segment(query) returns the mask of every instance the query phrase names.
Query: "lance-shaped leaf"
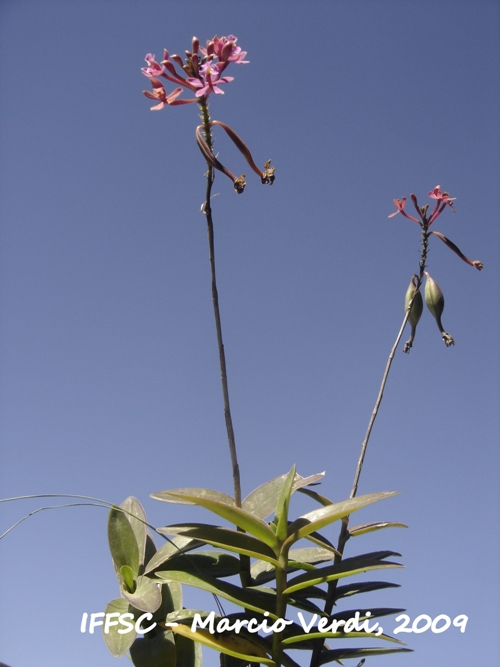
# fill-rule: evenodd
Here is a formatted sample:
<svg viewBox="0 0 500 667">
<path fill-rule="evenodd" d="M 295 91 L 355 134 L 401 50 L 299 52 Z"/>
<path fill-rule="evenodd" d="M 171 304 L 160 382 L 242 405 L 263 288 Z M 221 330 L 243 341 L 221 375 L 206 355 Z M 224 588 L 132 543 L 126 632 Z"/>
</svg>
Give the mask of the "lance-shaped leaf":
<svg viewBox="0 0 500 667">
<path fill-rule="evenodd" d="M 359 557 L 346 559 L 338 564 L 318 569 L 313 572 L 308 572 L 298 576 L 290 580 L 283 594 L 288 594 L 301 589 L 317 585 L 363 572 L 377 569 L 390 568 L 398 568 L 403 566 L 399 564 L 383 560 L 389 556 L 400 556 L 396 552 L 386 551 L 382 551 L 363 555 Z"/>
<path fill-rule="evenodd" d="M 305 488 L 299 489 L 300 493 L 304 494 L 310 497 L 323 506 L 328 506 L 333 504 L 333 501 L 320 494 L 314 490 Z"/>
<path fill-rule="evenodd" d="M 279 564 L 272 549 L 265 543 L 250 535 L 226 528 L 204 524 L 184 524 L 184 525 L 161 527 L 158 532 L 169 534 L 178 534 L 194 538 L 199 541 L 207 543 L 217 547 L 222 547 L 228 550 L 255 558 L 262 559 L 279 566 Z"/>
<path fill-rule="evenodd" d="M 136 539 L 139 555 L 139 564 L 141 567 L 144 563 L 147 534 L 146 519 L 146 514 L 140 502 L 135 497 L 130 496 L 119 506 L 126 512 L 124 515 L 130 523 Z"/>
<path fill-rule="evenodd" d="M 327 650 L 322 653 L 318 663 L 319 666 L 332 662 L 338 662 L 343 659 L 356 658 L 364 658 L 377 655 L 397 653 L 408 652 L 412 652 L 412 649 L 402 648 L 361 648 L 357 649 L 345 648 L 343 649 Z"/>
<path fill-rule="evenodd" d="M 240 560 L 236 557 L 221 551 L 199 551 L 194 554 L 175 556 L 165 562 L 158 568 L 162 571 L 177 570 L 219 578 L 234 576 L 239 574 L 240 570 Z"/>
<path fill-rule="evenodd" d="M 151 494 L 151 498 L 165 502 L 180 504 L 195 505 L 199 504 L 197 499 L 205 499 L 215 501 L 235 507 L 236 505 L 234 499 L 227 494 L 215 490 L 203 488 L 180 488 Z M 193 497 L 194 499 L 188 499 L 183 496 Z"/>
<path fill-rule="evenodd" d="M 349 515 L 353 512 L 380 500 L 397 495 L 398 492 L 379 492 L 377 493 L 367 494 L 339 502 L 313 511 L 299 518 L 288 526 L 288 531 L 289 537 L 284 544 L 283 548 L 289 547 L 294 542 L 324 527 L 337 520 Z"/>
<path fill-rule="evenodd" d="M 170 571 L 164 572 L 160 571 L 155 574 L 161 580 L 169 581 L 174 581 L 197 588 L 201 589 L 224 598 L 232 602 L 237 605 L 253 611 L 262 613 L 269 612 L 270 618 L 278 618 L 274 613 L 276 598 L 273 591 L 265 592 L 247 588 L 242 588 L 230 583 L 209 577 L 193 575 L 182 571 Z"/>
<path fill-rule="evenodd" d="M 304 547 L 306 548 L 294 549 L 289 552 L 289 556 L 287 572 L 291 572 L 298 569 L 304 569 L 306 570 L 313 569 L 312 563 L 318 563 L 333 560 L 334 554 L 327 549 L 315 547 Z M 251 575 L 253 580 L 257 583 L 264 583 L 275 578 L 275 572 L 274 567 L 271 563 L 260 560 L 251 565 Z"/>
<path fill-rule="evenodd" d="M 284 639 L 282 643 L 288 646 L 306 641 L 317 639 L 341 639 L 350 638 L 373 639 L 379 639 L 400 644 L 404 644 L 405 643 L 385 634 L 378 635 L 374 633 L 360 632 L 353 631 L 348 633 L 341 631 L 338 632 L 313 632 L 302 634 Z"/>
<path fill-rule="evenodd" d="M 195 549 L 204 544 L 204 543 L 199 540 L 195 540 L 191 538 L 180 536 L 176 536 L 164 544 L 151 558 L 147 563 L 145 570 L 145 574 L 152 572 L 160 566 L 164 562 L 175 556 L 183 554 Z M 158 532 L 162 532 L 160 528 Z"/>
<path fill-rule="evenodd" d="M 119 508 L 113 507 L 110 511 L 108 522 L 108 539 L 112 558 L 116 569 L 119 573 L 121 566 L 127 566 L 131 568 L 134 578 L 138 576 L 139 572 L 139 550 L 135 533 L 127 517 Z"/>
<path fill-rule="evenodd" d="M 346 621 L 354 618 L 356 614 L 359 614 L 359 620 L 361 623 L 368 619 L 370 620 L 390 615 L 398 614 L 406 611 L 406 609 L 396 608 L 388 608 L 384 607 L 378 608 L 368 607 L 370 614 L 369 616 L 364 612 L 359 609 L 344 610 L 336 613 L 330 616 L 330 620 L 342 620 Z M 362 609 L 367 609 L 363 607 Z"/>
<path fill-rule="evenodd" d="M 117 630 L 125 628 L 119 624 L 110 626 L 107 633 L 104 632 L 104 623 L 102 629 L 104 641 L 108 649 L 114 657 L 121 657 L 127 652 L 135 640 L 137 635 L 135 628 L 129 632 L 120 634 Z M 123 598 L 119 598 L 111 601 L 105 608 L 105 615 L 115 613 L 121 614 L 130 613 L 134 611 L 129 607 L 129 603 Z"/>
<path fill-rule="evenodd" d="M 293 482 L 295 477 L 296 470 L 296 466 L 294 465 L 288 474 L 277 502 L 275 515 L 273 523 L 275 527 L 276 534 L 280 542 L 284 542 L 287 536 L 288 520 L 288 514 Z"/>
<path fill-rule="evenodd" d="M 265 522 L 259 519 L 252 514 L 240 508 L 236 507 L 234 500 L 225 494 L 207 489 L 179 489 L 152 494 L 153 498 L 171 503 L 171 498 L 175 498 L 204 507 L 214 513 L 224 518 L 233 524 L 253 535 L 264 542 L 276 552 L 279 547 L 279 543 L 274 533 Z"/>
<path fill-rule="evenodd" d="M 148 634 L 141 638 L 137 638 L 130 648 L 130 654 L 134 667 L 165 667 L 165 665 L 176 665 L 176 648 L 173 633 L 170 631 L 158 632 L 151 636 Z"/>
<path fill-rule="evenodd" d="M 350 536 L 356 536 L 363 535 L 367 533 L 379 530 L 386 528 L 395 527 L 408 528 L 407 524 L 396 522 L 377 522 L 373 523 L 367 523 L 349 527 L 348 531 Z"/>
<path fill-rule="evenodd" d="M 298 562 L 309 564 L 319 563 L 332 560 L 334 555 L 329 549 L 318 547 L 306 547 L 289 550 L 289 559 Z"/>
<path fill-rule="evenodd" d="M 356 582 L 341 586 L 337 586 L 335 593 L 335 600 L 366 592 L 388 588 L 400 587 L 400 585 L 387 582 L 382 582 Z"/>
<path fill-rule="evenodd" d="M 259 518 L 264 519 L 275 512 L 277 502 L 284 484 L 287 478 L 286 474 L 277 477 L 263 484 L 249 494 L 242 503 L 242 508 Z M 305 478 L 297 474 L 294 479 L 292 493 L 299 490 L 303 487 L 314 483 L 323 478 L 325 473 L 319 473 Z"/>
<path fill-rule="evenodd" d="M 219 652 L 238 658 L 244 661 L 264 664 L 274 666 L 275 664 L 267 655 L 267 653 L 260 646 L 246 638 L 232 633 L 226 633 L 219 635 L 212 635 L 209 631 L 202 629 L 197 629 L 194 633 L 189 626 L 182 625 L 172 628 L 173 632 L 200 643 Z"/>
</svg>

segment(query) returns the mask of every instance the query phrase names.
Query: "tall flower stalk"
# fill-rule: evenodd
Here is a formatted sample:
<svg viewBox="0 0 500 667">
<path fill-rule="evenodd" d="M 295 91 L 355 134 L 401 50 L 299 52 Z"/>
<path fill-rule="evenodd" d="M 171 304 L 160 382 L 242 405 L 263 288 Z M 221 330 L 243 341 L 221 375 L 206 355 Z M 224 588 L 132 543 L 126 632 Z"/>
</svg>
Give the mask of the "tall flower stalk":
<svg viewBox="0 0 500 667">
<path fill-rule="evenodd" d="M 214 177 L 213 166 L 208 161 L 206 195 L 203 211 L 206 216 L 211 277 L 212 300 L 215 320 L 222 388 L 224 407 L 224 415 L 231 460 L 235 501 L 237 506 L 241 507 L 242 496 L 241 491 L 241 483 L 234 431 L 229 398 L 229 390 L 221 321 L 216 276 L 214 230 L 211 203 L 211 194 Z M 205 140 L 209 150 L 213 155 L 213 145 L 208 105 L 205 97 L 201 97 L 199 104 Z"/>
<path fill-rule="evenodd" d="M 233 77 L 222 74 L 230 64 L 247 64 L 246 53 L 236 44 L 237 38 L 231 35 L 220 38 L 216 36 L 202 47 L 195 36 L 192 41 L 192 51 L 186 51 L 185 61 L 177 54 L 171 55 L 164 49 L 164 58 L 159 64 L 151 53 L 146 56 L 147 67 L 141 70 L 151 81 L 153 91 L 144 91 L 144 95 L 158 103 L 150 109 L 159 110 L 169 106 L 197 103 L 200 109 L 202 124 L 196 128 L 196 140 L 207 165 L 207 180 L 205 201 L 202 210 L 206 217 L 211 275 L 212 298 L 217 338 L 225 420 L 232 470 L 235 503 L 240 508 L 242 500 L 241 484 L 235 437 L 230 405 L 228 382 L 216 277 L 214 230 L 211 205 L 212 187 L 216 169 L 232 180 L 235 191 L 241 194 L 246 186 L 245 175 L 236 176 L 220 162 L 214 154 L 212 128 L 217 125 L 222 128 L 245 158 L 251 169 L 258 174 L 263 184 L 272 184 L 274 180 L 274 169 L 267 161 L 262 171 L 257 167 L 247 146 L 233 129 L 221 121 L 211 121 L 208 103 L 208 98 L 212 93 L 220 95 L 225 94 L 220 86 L 232 81 Z M 159 77 L 176 84 L 176 88 L 168 93 Z M 185 88 L 195 96 L 188 99 L 178 99 Z"/>
</svg>

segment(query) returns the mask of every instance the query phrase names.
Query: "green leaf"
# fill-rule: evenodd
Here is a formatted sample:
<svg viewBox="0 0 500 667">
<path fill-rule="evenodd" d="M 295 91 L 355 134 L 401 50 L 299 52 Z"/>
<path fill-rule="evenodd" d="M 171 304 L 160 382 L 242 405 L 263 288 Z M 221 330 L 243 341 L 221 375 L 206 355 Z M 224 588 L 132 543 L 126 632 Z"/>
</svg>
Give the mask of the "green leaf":
<svg viewBox="0 0 500 667">
<path fill-rule="evenodd" d="M 132 569 L 129 565 L 122 565 L 119 570 L 123 580 L 125 587 L 129 593 L 134 593 L 136 586 Z"/>
<path fill-rule="evenodd" d="M 304 548 L 294 549 L 289 552 L 289 557 L 287 571 L 289 573 L 298 569 L 311 569 L 313 566 L 308 563 L 318 563 L 333 560 L 334 555 L 330 550 L 316 547 L 306 547 Z M 275 571 L 274 567 L 271 563 L 261 560 L 259 560 L 251 565 L 251 575 L 255 583 L 264 583 L 275 578 Z"/>
<path fill-rule="evenodd" d="M 147 563 L 145 570 L 145 574 L 152 572 L 160 566 L 160 565 L 174 556 L 178 556 L 187 552 L 195 549 L 204 544 L 203 542 L 182 536 L 177 536 L 172 539 L 170 539 L 155 553 Z M 161 528 L 158 532 L 162 532 Z"/>
<path fill-rule="evenodd" d="M 161 587 L 162 599 L 162 603 L 161 605 L 155 614 L 154 621 L 158 615 L 159 620 L 163 620 L 167 614 L 173 613 L 177 610 L 181 610 L 183 606 L 182 587 L 178 582 L 172 582 L 168 583 L 162 583 Z"/>
<path fill-rule="evenodd" d="M 244 637 L 231 633 L 224 633 L 220 635 L 212 635 L 209 631 L 202 629 L 198 629 L 194 632 L 187 625 L 179 625 L 171 629 L 174 633 L 179 634 L 187 638 L 200 643 L 219 652 L 238 658 L 247 662 L 261 663 L 266 665 L 270 665 L 274 667 L 275 663 L 269 658 L 264 650 L 255 643 Z"/>
<path fill-rule="evenodd" d="M 263 484 L 249 494 L 242 504 L 243 509 L 253 514 L 260 519 L 264 519 L 275 512 L 277 502 L 284 484 L 287 478 L 286 474 L 275 478 Z M 314 483 L 323 477 L 325 473 L 321 473 L 304 478 L 296 473 L 292 489 L 292 493 L 307 485 Z"/>
<path fill-rule="evenodd" d="M 222 492 L 204 488 L 180 488 L 151 494 L 152 498 L 160 501 L 179 504 L 198 505 L 200 500 L 207 500 L 223 504 L 234 507 L 236 506 L 234 499 L 230 496 Z"/>
<path fill-rule="evenodd" d="M 288 526 L 288 532 L 289 536 L 282 548 L 284 548 L 315 531 L 319 530 L 329 524 L 351 514 L 351 513 L 380 500 L 396 495 L 399 492 L 377 492 L 379 493 L 367 494 L 339 502 L 313 511 L 301 517 Z"/>
<path fill-rule="evenodd" d="M 179 634 L 175 634 L 176 656 L 176 667 L 202 667 L 202 648 L 200 644 Z"/>
<path fill-rule="evenodd" d="M 399 568 L 404 566 L 399 564 L 383 560 L 388 556 L 393 555 L 400 556 L 394 552 L 385 551 L 366 554 L 360 557 L 346 559 L 338 564 L 316 569 L 314 572 L 309 572 L 300 575 L 290 580 L 283 594 L 288 594 L 301 589 L 317 585 L 363 572 L 377 569 L 392 568 Z"/>
<path fill-rule="evenodd" d="M 146 516 L 145 512 L 140 502 L 135 497 L 130 496 L 119 506 L 130 514 L 125 514 L 125 515 L 131 526 L 135 536 L 138 548 L 139 556 L 139 566 L 144 565 L 146 541 L 147 537 Z"/>
<path fill-rule="evenodd" d="M 398 614 L 406 611 L 406 609 L 398 608 L 375 608 L 369 607 L 370 614 L 369 618 L 365 612 L 361 612 L 359 608 L 357 609 L 345 610 L 336 613 L 329 617 L 333 620 L 344 620 L 346 621 L 351 618 L 354 618 L 356 613 L 359 613 L 359 618 L 361 623 L 367 619 L 367 618 L 372 619 L 390 615 Z"/>
<path fill-rule="evenodd" d="M 240 570 L 240 560 L 236 557 L 221 551 L 199 551 L 194 554 L 175 556 L 165 562 L 158 568 L 162 571 L 177 570 L 219 578 L 234 576 L 239 574 Z"/>
<path fill-rule="evenodd" d="M 170 571 L 164 572 L 160 571 L 155 574 L 160 579 L 166 581 L 176 581 L 182 584 L 201 589 L 224 598 L 241 607 L 262 613 L 268 612 L 271 618 L 277 618 L 274 613 L 276 599 L 274 591 L 264 592 L 249 588 L 242 588 L 228 582 L 223 581 L 206 577 L 197 576 L 180 571 Z"/>
<path fill-rule="evenodd" d="M 248 555 L 257 558 L 262 558 L 276 560 L 276 556 L 273 544 L 277 549 L 278 545 L 276 536 L 266 523 L 258 519 L 254 519 L 251 514 L 244 513 L 255 523 L 251 525 L 246 523 L 246 528 L 240 524 L 242 529 L 253 528 L 247 532 L 256 534 L 257 539 L 247 536 L 248 540 L 239 540 L 237 535 L 244 535 L 230 528 L 225 528 L 204 523 L 190 523 L 158 528 L 158 532 L 170 535 L 182 535 L 193 538 L 240 553 L 244 553 L 248 550 Z M 234 508 L 238 512 L 244 512 L 240 508 Z"/>
<path fill-rule="evenodd" d="M 288 519 L 288 515 L 291 493 L 292 495 L 292 487 L 296 471 L 296 466 L 294 465 L 288 474 L 280 494 L 276 507 L 275 517 L 273 522 L 276 528 L 276 534 L 281 544 L 287 538 Z"/>
<path fill-rule="evenodd" d="M 154 556 L 157 551 L 156 543 L 155 545 L 153 538 L 149 532 L 147 532 L 146 539 L 144 559 L 143 563 L 148 563 Z M 141 573 L 144 574 L 144 572 Z"/>
<path fill-rule="evenodd" d="M 341 631 L 337 632 L 312 632 L 289 637 L 283 640 L 283 644 L 288 646 L 294 644 L 309 640 L 320 639 L 342 639 L 351 638 L 374 639 L 380 639 L 391 642 L 401 644 L 404 643 L 385 634 L 377 635 L 375 633 L 357 632 L 353 631 L 348 633 Z"/>
<path fill-rule="evenodd" d="M 365 658 L 371 656 L 386 654 L 408 652 L 412 652 L 412 649 L 402 648 L 363 648 L 357 649 L 343 648 L 345 649 L 327 650 L 322 653 L 318 663 L 319 666 L 323 665 L 329 662 L 338 661 L 351 658 Z"/>
<path fill-rule="evenodd" d="M 139 576 L 136 580 L 136 590 L 132 593 L 127 592 L 129 591 L 122 590 L 122 595 L 134 608 L 144 612 L 154 613 L 160 606 L 162 602 L 162 597 L 161 590 L 157 582 L 145 576 Z"/>
<path fill-rule="evenodd" d="M 104 632 L 104 624 L 102 630 L 105 643 L 108 649 L 114 657 L 121 657 L 127 652 L 134 641 L 137 635 L 134 628 L 132 631 L 122 634 L 117 633 L 119 629 L 124 629 L 124 627 L 119 625 L 110 626 L 108 634 Z M 122 614 L 134 612 L 129 607 L 128 603 L 124 598 L 119 598 L 111 601 L 106 607 L 105 614 L 117 613 Z"/>
<path fill-rule="evenodd" d="M 314 544 L 318 545 L 320 548 L 324 548 L 330 551 L 332 555 L 332 559 L 336 555 L 341 555 L 340 553 L 333 545 L 330 541 L 318 532 L 315 531 L 310 534 L 306 536 L 306 539 Z"/>
<path fill-rule="evenodd" d="M 349 528 L 348 530 L 350 536 L 357 536 L 382 529 L 387 528 L 393 527 L 397 527 L 408 528 L 406 524 L 402 523 L 392 522 L 376 522 L 374 523 L 370 523 L 357 525 Z"/>
<path fill-rule="evenodd" d="M 178 534 L 198 540 L 212 545 L 218 547 L 255 558 L 265 560 L 274 564 L 279 565 L 274 552 L 267 544 L 250 535 L 227 528 L 204 524 L 183 524 L 185 525 L 170 526 L 159 528 L 159 532 L 167 534 Z M 272 533 L 275 540 L 274 533 Z"/>
<path fill-rule="evenodd" d="M 123 565 L 129 566 L 133 572 L 134 578 L 138 576 L 139 572 L 139 551 L 134 531 L 126 516 L 120 509 L 113 507 L 109 513 L 108 526 L 108 539 L 112 557 L 115 567 L 118 572 Z"/>
<path fill-rule="evenodd" d="M 130 656 L 135 667 L 164 667 L 167 665 L 174 665 L 176 660 L 176 647 L 172 631 L 158 631 L 153 636 L 152 632 L 145 634 L 143 638 L 137 638 L 130 648 Z"/>
<path fill-rule="evenodd" d="M 310 497 L 320 504 L 320 505 L 325 506 L 332 505 L 334 502 L 329 499 L 315 491 L 310 489 L 304 488 L 303 489 L 299 489 L 300 493 L 301 493 Z"/>
<path fill-rule="evenodd" d="M 400 585 L 387 582 L 355 582 L 347 585 L 337 586 L 335 593 L 335 600 L 351 596 L 357 594 L 387 588 L 400 587 Z"/>
<path fill-rule="evenodd" d="M 204 507 L 214 513 L 258 538 L 269 546 L 276 552 L 279 546 L 276 536 L 269 526 L 264 521 L 257 518 L 249 512 L 235 506 L 234 500 L 225 494 L 205 489 L 180 489 L 167 492 L 162 492 L 152 495 L 153 498 L 170 502 L 170 497 L 177 498 Z"/>
<path fill-rule="evenodd" d="M 289 559 L 295 561 L 299 561 L 303 563 L 319 563 L 331 560 L 333 560 L 333 555 L 331 550 L 320 547 L 306 547 L 289 550 Z"/>
</svg>

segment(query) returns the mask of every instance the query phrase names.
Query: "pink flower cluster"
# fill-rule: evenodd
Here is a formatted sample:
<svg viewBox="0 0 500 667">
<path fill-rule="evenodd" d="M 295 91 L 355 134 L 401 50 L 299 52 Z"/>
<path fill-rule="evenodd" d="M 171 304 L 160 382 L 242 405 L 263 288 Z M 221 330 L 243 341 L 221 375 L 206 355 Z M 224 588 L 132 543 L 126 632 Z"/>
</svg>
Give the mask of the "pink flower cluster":
<svg viewBox="0 0 500 667">
<path fill-rule="evenodd" d="M 412 193 L 411 197 L 412 201 L 421 220 L 419 220 L 413 216 L 407 214 L 404 210 L 406 203 L 406 197 L 404 197 L 400 200 L 396 199 L 393 200 L 398 210 L 387 217 L 390 218 L 400 213 L 405 217 L 414 221 L 422 226 L 422 223 L 426 223 L 428 228 L 432 224 L 448 205 L 454 210 L 453 202 L 456 198 L 449 197 L 449 193 L 441 191 L 441 186 L 437 185 L 433 190 L 428 193 L 429 197 L 436 200 L 435 207 L 428 219 L 427 216 L 427 206 L 423 209 L 419 208 L 416 197 Z"/>
<path fill-rule="evenodd" d="M 432 199 L 437 200 L 432 212 L 428 216 L 428 204 L 420 208 L 415 194 L 411 194 L 411 198 L 414 206 L 419 216 L 420 220 L 413 216 L 405 212 L 406 198 L 398 199 L 393 200 L 398 210 L 388 216 L 390 218 L 400 213 L 405 217 L 419 224 L 423 229 L 426 236 L 435 235 L 441 240 L 456 254 L 465 262 L 479 270 L 483 270 L 483 263 L 478 260 L 471 260 L 463 254 L 457 246 L 449 239 L 440 232 L 434 230 L 429 232 L 427 230 L 445 209 L 449 205 L 454 212 L 453 200 L 457 199 L 449 196 L 448 192 L 442 192 L 440 184 L 427 194 Z"/>
<path fill-rule="evenodd" d="M 166 104 L 171 106 L 199 102 L 201 98 L 206 98 L 211 94 L 225 94 L 220 86 L 232 81 L 233 77 L 222 75 L 230 63 L 247 65 L 248 61 L 244 60 L 246 53 L 236 44 L 237 38 L 232 35 L 220 38 L 216 36 L 211 40 L 207 40 L 206 47 L 201 47 L 198 40 L 195 36 L 192 41 L 192 51 L 186 51 L 185 63 L 178 54 L 169 55 L 168 51 L 164 49 L 164 59 L 158 64 L 153 54 L 147 54 L 145 59 L 148 66 L 141 69 L 143 74 L 151 80 L 153 91 L 144 91 L 145 96 L 157 102 L 150 110 L 161 110 Z M 158 76 L 179 85 L 168 94 Z M 177 99 L 181 94 L 184 88 L 194 92 L 195 97 L 188 99 Z M 183 70 L 182 74 L 176 69 L 176 65 Z"/>
</svg>

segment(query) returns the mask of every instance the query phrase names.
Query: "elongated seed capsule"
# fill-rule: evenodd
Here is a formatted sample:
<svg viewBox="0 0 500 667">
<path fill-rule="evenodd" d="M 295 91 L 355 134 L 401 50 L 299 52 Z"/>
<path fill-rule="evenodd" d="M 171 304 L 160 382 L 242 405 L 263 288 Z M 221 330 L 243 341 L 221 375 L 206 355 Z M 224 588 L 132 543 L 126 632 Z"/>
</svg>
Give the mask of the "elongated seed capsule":
<svg viewBox="0 0 500 667">
<path fill-rule="evenodd" d="M 435 318 L 443 339 L 447 347 L 454 345 L 454 341 L 450 334 L 445 332 L 441 321 L 441 317 L 444 309 L 444 297 L 440 287 L 431 277 L 428 272 L 425 272 L 426 276 L 425 293 L 425 299 L 428 309 Z"/>
<path fill-rule="evenodd" d="M 405 300 L 405 311 L 407 310 L 413 297 L 414 297 L 408 320 L 411 326 L 411 334 L 409 340 L 405 343 L 403 351 L 408 354 L 412 346 L 416 331 L 416 328 L 423 311 L 423 301 L 420 289 L 416 294 L 418 276 L 414 274 L 411 279 L 410 284 L 407 290 Z"/>
</svg>

